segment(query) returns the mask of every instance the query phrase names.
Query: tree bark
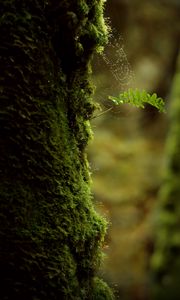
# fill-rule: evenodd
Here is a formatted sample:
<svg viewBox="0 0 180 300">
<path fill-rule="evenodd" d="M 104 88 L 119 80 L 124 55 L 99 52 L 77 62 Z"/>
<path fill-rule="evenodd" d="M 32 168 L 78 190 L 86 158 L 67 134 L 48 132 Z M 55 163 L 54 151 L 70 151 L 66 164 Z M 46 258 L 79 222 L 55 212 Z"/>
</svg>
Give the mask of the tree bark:
<svg viewBox="0 0 180 300">
<path fill-rule="evenodd" d="M 0 270 L 1 276 L 0 299 L 31 299 L 35 300 L 46 299 L 113 299 L 112 293 L 107 285 L 95 277 L 95 272 L 99 264 L 101 255 L 101 247 L 104 238 L 106 223 L 95 211 L 92 204 L 89 170 L 85 150 L 91 135 L 89 121 L 95 108 L 91 98 L 92 90 L 89 80 L 90 62 L 93 51 L 106 42 L 106 27 L 103 21 L 103 1 L 68 0 L 64 1 L 50 0 L 36 0 L 30 1 L 8 0 L 1 3 L 0 34 L 1 38 L 0 55 L 0 97 L 1 101 L 0 116 L 1 139 L 0 146 Z"/>
<path fill-rule="evenodd" d="M 180 90 L 179 86 L 180 80 L 180 68 L 178 68 L 174 81 L 172 93 L 171 97 L 172 101 L 170 112 L 169 129 L 167 141 L 166 154 L 167 158 L 166 172 L 160 193 L 160 197 L 158 207 L 156 213 L 156 225 L 155 250 L 152 259 L 152 273 L 154 281 L 153 280 L 152 295 L 152 299 L 160 299 L 167 300 L 171 299 L 176 300 L 180 299 L 180 287 L 179 283 L 180 273 L 180 198 Z"/>
</svg>

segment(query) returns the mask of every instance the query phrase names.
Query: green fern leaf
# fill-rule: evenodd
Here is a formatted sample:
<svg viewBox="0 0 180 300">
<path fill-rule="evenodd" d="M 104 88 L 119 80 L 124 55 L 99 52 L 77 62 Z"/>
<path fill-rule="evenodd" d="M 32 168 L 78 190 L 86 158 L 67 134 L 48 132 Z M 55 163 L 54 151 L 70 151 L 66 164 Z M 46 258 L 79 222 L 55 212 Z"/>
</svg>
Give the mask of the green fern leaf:
<svg viewBox="0 0 180 300">
<path fill-rule="evenodd" d="M 144 90 L 141 91 L 137 89 L 133 90 L 134 89 L 129 89 L 129 90 L 122 93 L 120 93 L 118 97 L 110 96 L 107 98 L 112 101 L 113 101 L 115 105 L 119 105 L 127 103 L 135 106 L 139 108 L 144 108 L 144 104 L 147 103 L 155 107 L 161 112 L 165 112 L 165 106 L 164 102 L 162 98 L 158 97 L 156 93 L 154 93 L 151 95 Z"/>
</svg>

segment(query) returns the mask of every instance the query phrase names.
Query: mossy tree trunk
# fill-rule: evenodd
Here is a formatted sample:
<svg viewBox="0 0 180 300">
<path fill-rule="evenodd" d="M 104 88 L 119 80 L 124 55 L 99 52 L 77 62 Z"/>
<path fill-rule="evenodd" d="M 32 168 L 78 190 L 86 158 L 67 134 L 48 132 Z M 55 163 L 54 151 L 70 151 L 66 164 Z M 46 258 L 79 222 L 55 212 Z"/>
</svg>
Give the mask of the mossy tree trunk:
<svg viewBox="0 0 180 300">
<path fill-rule="evenodd" d="M 0 268 L 1 277 L 0 299 L 44 299 L 113 299 L 112 293 L 107 285 L 95 277 L 95 271 L 100 261 L 102 243 L 105 232 L 106 223 L 94 210 L 91 197 L 89 171 L 85 151 L 91 132 L 89 124 L 94 108 L 91 98 L 92 88 L 89 83 L 89 73 L 91 56 L 95 49 L 106 41 L 106 28 L 103 22 L 103 1 L 87 0 L 43 0 L 22 1 L 18 0 L 1 1 L 0 34 L 1 39 L 0 52 L 0 99 L 1 103 L 0 116 L 1 139 L 0 144 Z"/>
<path fill-rule="evenodd" d="M 170 300 L 168 299 L 176 300 L 180 299 L 180 64 L 178 71 L 175 77 L 172 93 L 172 101 L 170 113 L 170 125 L 167 142 L 167 160 L 166 173 L 160 193 L 160 198 L 158 208 L 156 212 L 156 222 L 157 226 L 155 229 L 157 230 L 155 244 L 155 251 L 152 258 L 152 274 L 154 279 L 152 289 L 153 292 L 152 299 L 161 300 Z"/>
</svg>

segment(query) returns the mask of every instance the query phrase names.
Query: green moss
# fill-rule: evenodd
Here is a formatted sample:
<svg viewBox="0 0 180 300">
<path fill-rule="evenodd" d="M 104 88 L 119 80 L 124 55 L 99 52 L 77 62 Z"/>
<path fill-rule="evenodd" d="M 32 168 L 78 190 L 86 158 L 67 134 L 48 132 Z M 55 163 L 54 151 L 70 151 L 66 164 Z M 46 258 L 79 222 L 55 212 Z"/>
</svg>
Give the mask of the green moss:
<svg viewBox="0 0 180 300">
<path fill-rule="evenodd" d="M 111 289 L 108 287 L 106 283 L 105 283 L 101 280 L 99 278 L 95 278 L 94 281 L 94 286 L 95 286 L 93 295 L 92 299 L 95 300 L 114 300 L 114 296 Z"/>
<path fill-rule="evenodd" d="M 90 9 L 87 3 L 85 2 L 87 1 L 82 0 L 78 0 L 77 3 L 77 8 L 78 16 L 82 17 L 83 16 L 87 17 Z"/>
<path fill-rule="evenodd" d="M 106 221 L 95 212 L 92 202 L 89 169 L 85 151 L 89 140 L 92 136 L 89 120 L 93 113 L 95 106 L 91 98 L 93 88 L 89 81 L 90 61 L 94 50 L 106 41 L 106 29 L 102 18 L 103 6 L 102 1 L 24 1 L 11 0 L 2 2 L 2 15 L 0 21 L 0 32 L 2 39 L 0 50 L 1 57 L 0 88 L 1 109 L 0 114 L 0 125 L 2 129 L 0 164 L 1 168 L 0 189 L 0 269 L 2 279 L 0 294 L 0 299 L 68 299 L 91 299 L 97 289 L 94 279 L 95 273 L 101 261 L 101 249 L 106 229 Z M 102 299 L 112 299 L 109 288 L 101 282 L 103 286 Z"/>
</svg>

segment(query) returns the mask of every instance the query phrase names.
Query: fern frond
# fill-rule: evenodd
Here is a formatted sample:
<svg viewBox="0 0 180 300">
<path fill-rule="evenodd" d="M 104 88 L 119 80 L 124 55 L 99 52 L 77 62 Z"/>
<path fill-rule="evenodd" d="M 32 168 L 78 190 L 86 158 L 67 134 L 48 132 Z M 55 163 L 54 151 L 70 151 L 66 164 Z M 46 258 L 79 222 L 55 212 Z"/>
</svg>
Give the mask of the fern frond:
<svg viewBox="0 0 180 300">
<path fill-rule="evenodd" d="M 144 108 L 144 104 L 147 103 L 155 107 L 161 112 L 165 112 L 165 104 L 162 98 L 158 97 L 156 93 L 154 93 L 151 95 L 144 90 L 141 91 L 137 89 L 133 90 L 134 89 L 129 89 L 129 90 L 122 93 L 120 93 L 118 97 L 110 96 L 109 95 L 108 99 L 114 102 L 116 106 L 117 105 L 120 105 L 126 103 L 133 105 L 137 107 Z"/>
</svg>

